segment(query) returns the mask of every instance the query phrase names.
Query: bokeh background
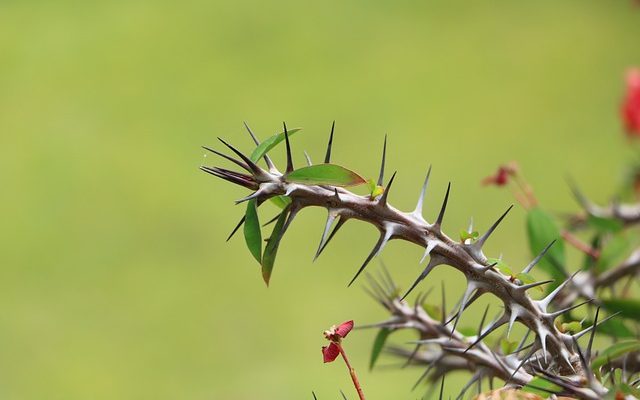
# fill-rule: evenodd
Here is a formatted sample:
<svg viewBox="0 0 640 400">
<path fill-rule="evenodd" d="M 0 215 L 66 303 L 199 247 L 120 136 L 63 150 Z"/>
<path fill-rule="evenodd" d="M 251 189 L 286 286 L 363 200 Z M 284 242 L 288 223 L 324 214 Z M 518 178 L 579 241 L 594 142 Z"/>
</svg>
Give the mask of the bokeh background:
<svg viewBox="0 0 640 400">
<path fill-rule="evenodd" d="M 323 2 L 201 1 L 0 1 L 0 272 L 0 397 L 7 399 L 311 399 L 311 389 L 322 399 L 339 398 L 338 389 L 355 398 L 344 365 L 321 363 L 322 330 L 351 317 L 360 325 L 386 317 L 358 286 L 345 286 L 376 240 L 375 229 L 356 222 L 348 224 L 318 261 L 311 263 L 324 220 L 324 210 L 310 210 L 300 215 L 283 241 L 269 290 L 239 235 L 227 244 L 224 239 L 244 210 L 232 203 L 247 192 L 198 171 L 205 144 L 218 147 L 215 136 L 223 136 L 247 152 L 253 148 L 241 125 L 246 119 L 262 139 L 280 130 L 282 120 L 305 129 L 293 141 L 296 163 L 303 164 L 302 150 L 321 160 L 332 119 L 337 120 L 334 159 L 368 177 L 376 176 L 383 135 L 389 134 L 388 169 L 399 171 L 391 201 L 403 210 L 412 208 L 428 164 L 434 168 L 426 205 L 428 219 L 435 216 L 448 180 L 454 185 L 444 229 L 455 235 L 473 216 L 479 229 L 486 228 L 513 200 L 508 191 L 481 187 L 479 181 L 503 161 L 518 160 L 543 204 L 552 211 L 575 209 L 564 178 L 571 174 L 592 198 L 605 202 L 621 180 L 623 166 L 635 156 L 623 137 L 618 114 L 625 69 L 640 62 L 640 9 L 632 1 L 327 1 Z M 373 331 L 357 331 L 348 338 L 348 349 L 370 399 L 418 398 L 427 388 L 409 391 L 421 370 L 398 370 L 394 358 L 384 358 L 372 373 L 367 368 Z M 523 209 L 517 208 L 488 245 L 488 252 L 518 266 L 528 261 Z M 419 272 L 420 248 L 393 241 L 382 256 L 400 284 L 406 287 Z M 463 290 L 460 275 L 445 266 L 421 286 L 425 289 L 445 281 L 451 305 Z M 465 376 L 454 375 L 449 382 L 450 393 L 456 393 Z M 475 326 L 479 312 L 470 312 L 460 324 Z M 265 207 L 262 218 L 271 218 L 277 210 Z M 282 163 L 284 150 L 277 148 L 273 156 Z"/>
</svg>

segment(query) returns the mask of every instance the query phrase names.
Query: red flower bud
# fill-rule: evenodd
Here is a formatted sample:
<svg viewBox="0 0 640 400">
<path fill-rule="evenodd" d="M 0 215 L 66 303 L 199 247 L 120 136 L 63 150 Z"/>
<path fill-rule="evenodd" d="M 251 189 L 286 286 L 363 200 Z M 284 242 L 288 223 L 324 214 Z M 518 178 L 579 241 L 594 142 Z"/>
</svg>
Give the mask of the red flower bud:
<svg viewBox="0 0 640 400">
<path fill-rule="evenodd" d="M 353 329 L 354 324 L 353 320 L 352 320 L 341 323 L 339 326 L 333 326 L 328 330 L 324 332 L 325 338 L 331 342 L 328 346 L 323 346 L 322 349 L 323 359 L 325 363 L 334 361 L 340 353 L 340 345 L 341 340 L 347 336 L 349 332 Z"/>
<path fill-rule="evenodd" d="M 502 186 L 506 185 L 509 181 L 510 176 L 514 175 L 516 171 L 515 168 L 509 165 L 501 165 L 495 174 L 491 176 L 487 177 L 482 180 L 482 185 L 491 185 Z"/>
<path fill-rule="evenodd" d="M 634 68 L 629 70 L 626 77 L 626 94 L 622 103 L 621 110 L 621 115 L 626 132 L 628 137 L 640 137 L 640 69 Z"/>
</svg>

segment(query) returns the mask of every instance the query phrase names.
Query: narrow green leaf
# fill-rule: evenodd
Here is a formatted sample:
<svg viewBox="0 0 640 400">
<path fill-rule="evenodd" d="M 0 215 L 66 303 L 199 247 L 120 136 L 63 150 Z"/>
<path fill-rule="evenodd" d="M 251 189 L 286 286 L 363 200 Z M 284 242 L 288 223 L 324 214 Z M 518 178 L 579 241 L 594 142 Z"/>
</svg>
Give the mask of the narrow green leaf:
<svg viewBox="0 0 640 400">
<path fill-rule="evenodd" d="M 630 246 L 630 241 L 625 232 L 620 232 L 612 237 L 605 244 L 596 263 L 596 270 L 599 272 L 603 272 L 613 266 L 617 260 L 620 260 L 627 252 Z"/>
<path fill-rule="evenodd" d="M 605 309 L 612 313 L 620 312 L 622 317 L 627 318 L 633 319 L 640 322 L 640 301 L 632 299 L 609 299 L 607 300 L 603 300 L 602 303 Z"/>
<path fill-rule="evenodd" d="M 603 351 L 594 359 L 591 366 L 594 371 L 598 369 L 602 366 L 606 364 L 610 361 L 614 360 L 623 355 L 627 353 L 640 350 L 640 341 L 636 340 L 628 340 L 620 342 L 614 344 Z"/>
<path fill-rule="evenodd" d="M 529 383 L 522 388 L 523 391 L 536 394 L 544 398 L 548 398 L 550 393 L 559 393 L 562 389 L 557 385 L 541 377 L 534 377 Z"/>
<path fill-rule="evenodd" d="M 572 321 L 570 322 L 562 323 L 561 326 L 561 331 L 565 333 L 567 332 L 576 333 L 581 331 L 582 329 L 582 324 L 578 321 Z"/>
<path fill-rule="evenodd" d="M 475 240 L 476 239 L 479 237 L 479 233 L 477 231 L 469 232 L 468 231 L 463 229 L 463 230 L 460 231 L 460 241 L 464 243 L 467 239 Z"/>
<path fill-rule="evenodd" d="M 260 224 L 257 212 L 257 206 L 256 199 L 252 199 L 247 202 L 247 207 L 245 216 L 244 231 L 245 242 L 249 250 L 258 263 L 261 263 L 262 240 Z"/>
<path fill-rule="evenodd" d="M 272 136 L 260 143 L 252 153 L 249 158 L 254 162 L 256 162 L 266 154 L 274 147 L 280 143 L 286 138 L 284 132 L 281 132 Z M 301 128 L 296 128 L 292 129 L 288 129 L 287 132 L 289 137 L 294 136 L 292 135 L 301 130 Z"/>
<path fill-rule="evenodd" d="M 530 251 L 535 258 L 548 244 L 554 240 L 560 239 L 561 235 L 556 223 L 552 217 L 542 209 L 536 207 L 529 210 L 527 217 L 527 231 L 529 242 Z M 563 269 L 565 262 L 565 249 L 563 240 L 558 240 L 548 251 L 546 255 L 539 261 L 538 266 L 556 281 L 547 286 L 551 290 L 556 287 L 564 280 L 566 275 Z"/>
<path fill-rule="evenodd" d="M 391 334 L 392 330 L 388 328 L 381 328 L 378 332 L 374 341 L 370 361 L 370 369 L 374 369 L 373 368 L 382 350 L 389 335 Z"/>
<path fill-rule="evenodd" d="M 291 199 L 288 197 L 283 195 L 279 195 L 270 198 L 270 201 L 280 209 L 284 209 L 291 203 Z"/>
<path fill-rule="evenodd" d="M 513 276 L 513 273 L 511 269 L 505 262 L 500 259 L 493 258 L 489 258 L 487 259 L 489 264 L 496 264 L 494 268 L 498 269 L 502 274 L 509 276 Z"/>
<path fill-rule="evenodd" d="M 331 164 L 320 164 L 301 168 L 293 171 L 286 176 L 286 181 L 293 182 L 309 185 L 328 185 L 344 187 L 355 186 L 365 183 L 365 179 L 356 173 L 339 165 Z"/>
<path fill-rule="evenodd" d="M 267 243 L 262 260 L 262 274 L 264 280 L 268 287 L 280 241 L 282 237 L 282 230 L 288 214 L 288 209 L 284 209 L 276 222 L 270 237 Z"/>
<path fill-rule="evenodd" d="M 612 232 L 617 232 L 621 231 L 623 227 L 623 223 L 618 219 L 601 217 L 589 215 L 587 221 L 588 225 L 595 229 L 597 231 L 601 233 Z"/>
</svg>

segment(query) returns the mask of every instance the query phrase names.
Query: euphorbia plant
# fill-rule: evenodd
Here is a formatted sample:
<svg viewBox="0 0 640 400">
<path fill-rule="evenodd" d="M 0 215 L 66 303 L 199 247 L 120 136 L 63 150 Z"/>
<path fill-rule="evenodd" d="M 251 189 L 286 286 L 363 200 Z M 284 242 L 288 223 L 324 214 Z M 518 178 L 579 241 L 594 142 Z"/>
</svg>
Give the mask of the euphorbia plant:
<svg viewBox="0 0 640 400">
<path fill-rule="evenodd" d="M 417 383 L 426 380 L 434 382 L 453 369 L 471 371 L 472 379 L 462 389 L 460 397 L 475 383 L 480 394 L 483 381 L 502 380 L 505 394 L 516 390 L 544 397 L 563 395 L 579 399 L 639 398 L 640 343 L 637 339 L 637 323 L 640 318 L 640 303 L 632 297 L 630 288 L 640 269 L 640 249 L 629 253 L 622 244 L 640 222 L 640 205 L 615 203 L 604 207 L 596 206 L 575 189 L 584 212 L 572 214 L 563 229 L 550 211 L 540 205 L 516 164 L 504 165 L 483 183 L 503 186 L 513 182 L 517 199 L 527 210 L 527 230 L 532 261 L 519 269 L 498 257 L 485 256 L 483 248 L 511 207 L 480 235 L 471 227 L 460 232 L 459 238 L 452 238 L 441 230 L 452 185 L 447 186 L 439 213 L 429 221 L 421 213 L 429 178 L 427 173 L 414 209 L 404 213 L 388 202 L 395 173 L 384 185 L 386 140 L 378 179 L 368 180 L 348 168 L 331 162 L 333 125 L 323 163 L 314 165 L 307 156 L 308 165 L 298 168 L 293 165 L 290 137 L 295 131 L 284 126 L 282 131 L 261 143 L 246 126 L 256 146 L 248 155 L 219 139 L 237 158 L 209 149 L 244 170 L 239 172 L 219 167 L 202 166 L 203 171 L 251 190 L 251 194 L 235 202 L 247 204 L 245 214 L 230 236 L 242 226 L 247 247 L 261 266 L 263 279 L 269 284 L 279 246 L 288 228 L 300 211 L 308 207 L 321 207 L 327 210 L 327 218 L 315 257 L 319 256 L 343 225 L 350 220 L 360 220 L 375 227 L 381 235 L 348 285 L 354 282 L 391 239 L 404 240 L 425 248 L 421 262 L 428 259 L 422 272 L 406 290 L 401 290 L 387 273 L 380 279 L 369 278 L 369 292 L 391 317 L 369 327 L 379 329 L 372 352 L 372 367 L 383 349 L 406 359 L 408 364 L 426 367 Z M 446 264 L 463 274 L 467 287 L 454 310 L 428 303 L 426 294 L 419 294 L 412 305 L 406 297 L 425 280 L 433 269 Z M 478 329 L 459 328 L 462 314 L 485 293 L 502 302 L 501 312 L 489 321 L 487 308 Z M 350 330 L 341 324 L 326 335 L 331 342 L 323 351 L 325 362 L 340 355 L 340 341 Z M 269 235 L 263 235 L 258 210 L 268 200 L 281 208 Z M 410 348 L 388 345 L 386 339 L 399 330 L 413 330 L 418 336 Z M 284 171 L 278 170 L 267 153 L 283 141 L 285 146 L 287 161 Z M 566 246 L 573 246 L 586 254 L 581 268 L 570 268 L 566 254 Z M 598 352 L 593 345 L 596 332 L 613 337 L 617 343 Z M 526 335 L 515 337 L 511 329 L 517 321 L 526 328 Z M 366 184 L 369 192 L 360 196 L 347 188 Z M 592 236 L 587 242 L 579 237 L 587 227 Z M 551 279 L 538 281 L 535 276 L 545 273 Z"/>
</svg>

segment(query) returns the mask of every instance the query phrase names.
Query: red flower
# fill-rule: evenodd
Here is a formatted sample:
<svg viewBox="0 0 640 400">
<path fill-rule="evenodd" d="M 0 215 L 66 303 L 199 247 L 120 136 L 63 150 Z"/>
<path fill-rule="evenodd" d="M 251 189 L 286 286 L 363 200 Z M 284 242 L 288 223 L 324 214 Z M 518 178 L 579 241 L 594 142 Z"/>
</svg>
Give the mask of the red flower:
<svg viewBox="0 0 640 400">
<path fill-rule="evenodd" d="M 340 344 L 343 338 L 345 338 L 352 329 L 354 325 L 353 320 L 343 322 L 343 323 L 336 327 L 335 325 L 328 330 L 324 332 L 325 338 L 331 342 L 328 346 L 323 346 L 322 351 L 324 363 L 331 362 L 335 360 L 341 352 L 341 348 Z"/>
<path fill-rule="evenodd" d="M 626 131 L 628 137 L 640 137 L 640 69 L 634 68 L 629 70 L 626 77 L 626 85 L 627 91 L 621 107 L 621 114 Z"/>
<path fill-rule="evenodd" d="M 482 185 L 489 185 L 504 186 L 509 182 L 509 178 L 516 173 L 516 167 L 513 165 L 501 165 L 495 174 L 491 176 L 487 177 L 482 180 Z"/>
</svg>

